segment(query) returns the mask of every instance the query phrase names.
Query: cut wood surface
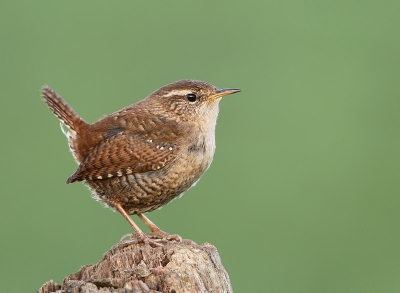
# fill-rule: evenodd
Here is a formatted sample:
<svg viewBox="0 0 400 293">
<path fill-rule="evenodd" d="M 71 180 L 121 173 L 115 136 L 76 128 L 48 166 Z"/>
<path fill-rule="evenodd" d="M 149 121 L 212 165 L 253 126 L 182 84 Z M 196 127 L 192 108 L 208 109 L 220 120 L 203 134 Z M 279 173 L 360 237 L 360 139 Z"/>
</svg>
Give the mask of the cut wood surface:
<svg viewBox="0 0 400 293">
<path fill-rule="evenodd" d="M 110 292 L 127 293 L 134 293 L 145 292 L 156 293 L 160 292 L 177 293 L 190 292 L 194 293 L 201 292 L 233 292 L 228 275 L 223 266 L 216 248 L 208 243 L 198 245 L 189 239 L 181 242 L 167 242 L 161 247 L 152 248 L 148 245 L 129 242 L 123 242 L 116 245 L 103 255 L 102 259 L 95 265 L 85 265 L 77 272 L 64 279 L 61 286 L 51 280 L 44 284 L 37 292 L 42 293 L 106 293 Z"/>
</svg>

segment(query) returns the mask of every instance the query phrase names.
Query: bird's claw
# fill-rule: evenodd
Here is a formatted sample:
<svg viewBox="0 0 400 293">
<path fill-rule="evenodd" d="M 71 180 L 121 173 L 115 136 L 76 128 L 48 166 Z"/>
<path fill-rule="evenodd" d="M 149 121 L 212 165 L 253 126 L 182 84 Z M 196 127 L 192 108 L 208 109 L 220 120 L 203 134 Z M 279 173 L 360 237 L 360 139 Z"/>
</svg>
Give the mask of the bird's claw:
<svg viewBox="0 0 400 293">
<path fill-rule="evenodd" d="M 179 243 L 183 241 L 181 236 L 180 236 L 176 234 L 172 234 L 172 235 L 161 230 L 157 230 L 159 231 L 154 231 L 150 233 L 144 234 L 146 233 L 138 234 L 139 233 L 131 234 L 133 233 L 126 234 L 120 239 L 119 243 L 130 244 L 138 244 L 142 243 L 147 244 L 153 247 L 161 247 L 163 246 L 162 242 L 173 241 L 177 242 Z M 128 237 L 131 239 L 127 240 L 123 240 Z"/>
<path fill-rule="evenodd" d="M 125 235 L 121 238 L 119 243 L 130 244 L 139 244 L 143 243 L 147 245 L 149 245 L 154 248 L 155 247 L 162 247 L 163 245 L 156 240 L 154 240 L 148 237 L 148 235 L 143 233 L 139 234 L 135 233 L 137 234 L 127 234 Z M 123 240 L 127 237 L 130 237 L 130 240 Z"/>
<path fill-rule="evenodd" d="M 159 231 L 154 231 L 148 234 L 147 235 L 151 238 L 170 241 L 181 242 L 183 241 L 181 236 L 180 236 L 176 234 L 172 234 L 172 235 L 161 230 L 157 230 Z"/>
</svg>

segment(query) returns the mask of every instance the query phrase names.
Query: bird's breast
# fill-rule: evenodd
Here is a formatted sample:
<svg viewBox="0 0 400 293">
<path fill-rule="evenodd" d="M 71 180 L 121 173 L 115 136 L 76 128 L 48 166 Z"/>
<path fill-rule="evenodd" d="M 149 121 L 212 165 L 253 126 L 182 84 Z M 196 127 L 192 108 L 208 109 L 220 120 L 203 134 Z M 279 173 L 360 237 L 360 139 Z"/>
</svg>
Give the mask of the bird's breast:
<svg viewBox="0 0 400 293">
<path fill-rule="evenodd" d="M 169 172 L 175 172 L 180 174 L 183 181 L 185 186 L 189 188 L 196 182 L 197 182 L 204 173 L 208 168 L 212 162 L 215 150 L 215 141 L 213 136 L 200 135 L 194 139 L 190 140 L 186 147 L 183 148 L 181 154 Z"/>
</svg>

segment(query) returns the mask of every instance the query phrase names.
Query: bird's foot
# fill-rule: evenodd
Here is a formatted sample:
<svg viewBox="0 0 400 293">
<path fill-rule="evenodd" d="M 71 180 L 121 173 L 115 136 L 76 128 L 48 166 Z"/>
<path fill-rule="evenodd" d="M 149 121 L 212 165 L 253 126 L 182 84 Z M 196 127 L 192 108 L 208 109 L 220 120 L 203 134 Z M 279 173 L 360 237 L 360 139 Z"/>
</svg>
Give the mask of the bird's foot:
<svg viewBox="0 0 400 293">
<path fill-rule="evenodd" d="M 155 230 L 150 233 L 147 234 L 149 237 L 163 240 L 179 242 L 182 242 L 182 237 L 176 234 L 172 234 L 172 235 L 159 229 L 157 230 Z"/>
<path fill-rule="evenodd" d="M 126 234 L 120 239 L 119 243 L 128 244 L 138 244 L 143 243 L 149 245 L 154 248 L 155 247 L 162 247 L 163 245 L 156 240 L 151 239 L 152 237 L 150 235 L 142 233 L 134 233 L 136 234 L 129 233 L 131 234 Z M 124 239 L 127 237 L 131 238 L 130 239 L 130 240 L 125 241 Z"/>
</svg>

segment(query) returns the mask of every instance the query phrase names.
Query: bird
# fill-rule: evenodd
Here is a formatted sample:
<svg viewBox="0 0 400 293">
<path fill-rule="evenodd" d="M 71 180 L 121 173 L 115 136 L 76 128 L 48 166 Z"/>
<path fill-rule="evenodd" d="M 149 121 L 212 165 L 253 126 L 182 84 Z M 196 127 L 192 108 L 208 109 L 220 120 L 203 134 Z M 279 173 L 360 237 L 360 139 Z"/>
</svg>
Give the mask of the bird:
<svg viewBox="0 0 400 293">
<path fill-rule="evenodd" d="M 70 151 L 78 165 L 77 170 L 66 180 L 67 184 L 81 181 L 89 188 L 94 198 L 113 210 L 119 212 L 128 222 L 135 232 L 130 238 L 138 243 L 160 246 L 160 242 L 153 239 L 164 239 L 178 241 L 183 239 L 178 235 L 171 235 L 157 227 L 145 214 L 163 207 L 175 198 L 180 196 L 191 187 L 195 185 L 211 164 L 215 151 L 215 132 L 220 100 L 224 96 L 240 92 L 239 88 L 229 88 L 219 89 L 208 83 L 196 80 L 185 79 L 168 84 L 155 91 L 142 100 L 104 117 L 91 124 L 82 119 L 54 90 L 47 86 L 42 87 L 42 96 L 45 103 L 60 121 L 61 128 L 68 141 Z M 151 233 L 144 233 L 129 215 L 137 215 L 150 229 Z"/>
</svg>

